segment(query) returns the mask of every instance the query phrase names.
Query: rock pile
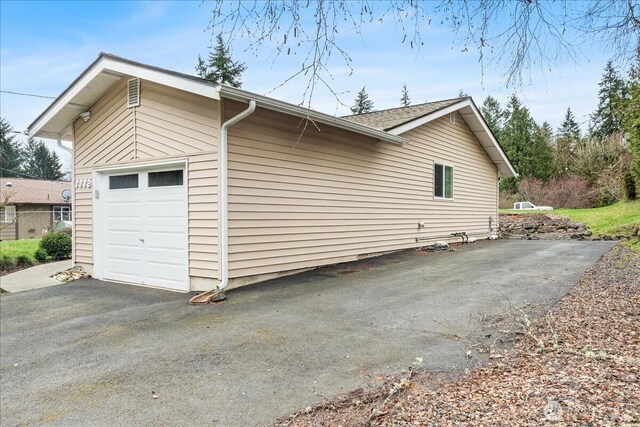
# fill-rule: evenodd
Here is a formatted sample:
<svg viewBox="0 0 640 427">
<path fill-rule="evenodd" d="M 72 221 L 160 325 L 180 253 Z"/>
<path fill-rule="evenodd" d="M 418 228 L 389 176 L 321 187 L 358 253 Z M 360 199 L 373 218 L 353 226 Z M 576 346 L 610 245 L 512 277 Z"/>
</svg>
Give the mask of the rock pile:
<svg viewBox="0 0 640 427">
<path fill-rule="evenodd" d="M 77 266 L 72 268 L 55 274 L 50 277 L 54 279 L 65 283 L 83 278 L 91 278 L 91 275 L 86 272 L 82 267 Z"/>
<path fill-rule="evenodd" d="M 500 214 L 499 233 L 504 238 L 536 240 L 595 240 L 585 224 L 579 222 L 575 222 L 565 217 L 539 213 L 529 213 L 527 214 Z"/>
</svg>

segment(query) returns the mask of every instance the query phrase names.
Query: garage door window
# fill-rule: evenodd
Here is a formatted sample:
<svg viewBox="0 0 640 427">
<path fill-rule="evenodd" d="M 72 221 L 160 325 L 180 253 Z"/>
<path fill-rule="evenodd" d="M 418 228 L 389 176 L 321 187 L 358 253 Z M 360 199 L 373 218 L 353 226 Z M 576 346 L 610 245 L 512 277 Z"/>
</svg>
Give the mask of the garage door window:
<svg viewBox="0 0 640 427">
<path fill-rule="evenodd" d="M 151 187 L 179 186 L 183 186 L 183 170 L 174 170 L 170 171 L 154 172 L 149 172 L 148 177 L 148 186 Z"/>
<path fill-rule="evenodd" d="M 120 189 L 133 189 L 138 188 L 138 174 L 130 174 L 126 175 L 109 176 L 109 190 Z"/>
</svg>

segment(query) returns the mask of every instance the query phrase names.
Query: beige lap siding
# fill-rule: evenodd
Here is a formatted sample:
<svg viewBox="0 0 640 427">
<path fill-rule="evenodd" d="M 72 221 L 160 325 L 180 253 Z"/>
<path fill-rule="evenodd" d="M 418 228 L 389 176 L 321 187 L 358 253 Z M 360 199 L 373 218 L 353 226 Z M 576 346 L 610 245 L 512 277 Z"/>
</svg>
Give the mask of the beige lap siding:
<svg viewBox="0 0 640 427">
<path fill-rule="evenodd" d="M 213 279 L 218 279 L 218 206 L 217 177 L 217 153 L 189 157 L 188 182 L 189 240 L 189 276 Z"/>
<path fill-rule="evenodd" d="M 191 276 L 211 280 L 218 277 L 217 184 L 217 157 L 220 116 L 219 102 L 214 100 L 146 81 L 141 81 L 140 106 L 127 109 L 126 100 L 127 78 L 123 78 L 103 97 L 90 108 L 91 118 L 87 123 L 78 118 L 74 124 L 74 148 L 75 180 L 92 179 L 92 172 L 96 167 L 143 164 L 158 161 L 187 159 L 187 174 L 184 181 L 188 188 L 189 272 Z M 74 195 L 74 224 L 75 262 L 91 270 L 93 266 L 93 247 L 92 188 L 76 188 Z"/>
<path fill-rule="evenodd" d="M 319 133 L 310 122 L 303 137 L 299 138 L 304 124 L 298 119 L 259 108 L 255 113 L 232 127 L 229 132 L 229 227 L 230 277 L 234 278 L 310 267 L 355 259 L 360 255 L 377 253 L 425 245 L 425 241 L 416 244 L 415 237 L 443 240 L 452 232 L 463 231 L 486 236 L 489 230 L 488 217 L 496 215 L 497 170 L 459 115 L 454 125 L 444 118 L 404 134 L 412 143 L 399 147 L 322 125 Z M 435 200 L 433 196 L 433 161 L 443 162 L 454 166 L 454 201 Z M 226 117 L 236 114 L 246 106 L 236 103 L 226 102 Z M 426 228 L 417 229 L 420 221 L 425 221 Z"/>
</svg>

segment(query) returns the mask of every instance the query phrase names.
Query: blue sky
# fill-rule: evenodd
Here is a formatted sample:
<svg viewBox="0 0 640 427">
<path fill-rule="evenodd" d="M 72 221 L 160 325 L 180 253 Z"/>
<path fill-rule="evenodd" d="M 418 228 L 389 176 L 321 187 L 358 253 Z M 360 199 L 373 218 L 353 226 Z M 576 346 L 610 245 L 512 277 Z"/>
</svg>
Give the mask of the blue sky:
<svg viewBox="0 0 640 427">
<path fill-rule="evenodd" d="M 207 31 L 211 6 L 200 2 L 97 2 L 46 2 L 1 0 L 0 5 L 0 86 L 3 90 L 53 96 L 57 96 L 103 51 L 153 65 L 193 74 L 197 55 L 205 55 L 211 42 L 211 33 Z M 365 85 L 377 109 L 398 107 L 402 84 L 406 83 L 413 103 L 456 97 L 460 89 L 472 96 L 479 106 L 487 95 L 493 95 L 504 105 L 513 88 L 507 88 L 501 71 L 487 64 L 482 78 L 477 55 L 474 51 L 462 52 L 448 32 L 434 27 L 426 29 L 426 44 L 420 53 L 400 44 L 402 37 L 393 22 L 389 21 L 366 28 L 362 37 L 347 33 L 340 37 L 353 60 L 353 74 L 340 62 L 333 63 L 331 69 L 335 78 L 333 85 L 344 103 L 351 104 L 356 93 Z M 567 107 L 571 107 L 584 129 L 597 101 L 597 86 L 608 58 L 605 53 L 595 49 L 583 51 L 578 64 L 569 59 L 560 62 L 544 72 L 532 70 L 532 83 L 516 91 L 539 123 L 546 120 L 555 128 L 560 124 Z M 245 50 L 246 43 L 239 39 L 233 48 L 233 58 L 246 62 L 247 69 L 243 77 L 243 88 L 296 104 L 302 101 L 301 93 L 306 81 L 297 79 L 277 90 L 270 92 L 299 68 L 298 58 L 283 56 L 273 62 L 266 57 L 271 53 L 265 49 L 259 58 Z M 0 115 L 8 120 L 16 130 L 24 130 L 48 105 L 51 100 L 0 93 Z M 338 105 L 329 91 L 319 91 L 313 98 L 313 108 L 331 114 L 349 114 L 348 107 Z"/>
</svg>

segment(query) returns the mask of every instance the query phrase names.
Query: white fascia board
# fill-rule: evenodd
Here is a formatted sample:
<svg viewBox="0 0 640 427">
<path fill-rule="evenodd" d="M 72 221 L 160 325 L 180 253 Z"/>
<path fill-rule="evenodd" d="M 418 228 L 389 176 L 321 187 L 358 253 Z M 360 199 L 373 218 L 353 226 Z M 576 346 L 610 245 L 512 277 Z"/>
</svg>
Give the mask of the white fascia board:
<svg viewBox="0 0 640 427">
<path fill-rule="evenodd" d="M 356 133 L 374 138 L 384 142 L 391 143 L 397 145 L 403 145 L 409 142 L 406 138 L 358 124 L 336 117 L 285 102 L 259 95 L 239 89 L 221 85 L 217 88 L 221 97 L 246 102 L 250 100 L 256 101 L 257 106 L 294 116 L 305 118 Z"/>
<path fill-rule="evenodd" d="M 150 81 L 195 94 L 214 99 L 219 100 L 220 98 L 215 86 L 202 82 L 181 77 L 157 70 L 119 61 L 108 57 L 103 59 L 104 63 L 103 69 L 109 70 L 126 75 Z"/>
<path fill-rule="evenodd" d="M 470 100 L 464 100 L 450 106 L 426 115 L 393 128 L 386 131 L 394 135 L 399 135 L 417 127 L 437 119 L 450 113 L 458 110 L 472 104 Z"/>
<path fill-rule="evenodd" d="M 495 164 L 504 163 L 508 168 L 513 177 L 517 177 L 518 175 L 505 154 L 492 132 L 488 127 L 475 105 L 470 99 L 466 99 L 450 106 L 434 112 L 391 129 L 386 132 L 396 135 L 399 135 L 417 127 L 425 124 L 466 107 L 470 107 L 474 114 L 474 118 L 481 127 L 483 133 L 487 135 L 493 147 L 499 154 L 500 160 L 493 160 Z"/>
<path fill-rule="evenodd" d="M 42 127 L 52 119 L 61 110 L 66 107 L 77 94 L 103 70 L 102 63 L 103 65 L 104 57 L 91 69 L 86 72 L 84 76 L 71 87 L 60 99 L 56 100 L 54 104 L 50 106 L 47 112 L 28 128 L 30 138 L 36 136 Z"/>
<path fill-rule="evenodd" d="M 165 85 L 213 99 L 219 100 L 219 94 L 213 85 L 207 84 L 184 78 L 157 70 L 119 61 L 109 57 L 102 57 L 60 98 L 51 105 L 46 113 L 29 127 L 29 136 L 33 137 L 53 118 L 64 108 L 74 108 L 80 110 L 88 108 L 71 102 L 90 82 L 101 74 L 108 79 L 118 80 L 123 74 Z"/>
<path fill-rule="evenodd" d="M 477 119 L 480 123 L 484 131 L 488 136 L 492 143 L 494 147 L 498 152 L 503 161 L 507 166 L 513 177 L 518 177 L 518 174 L 513 167 L 511 163 L 504 152 L 500 146 L 493 133 L 489 128 L 485 121 L 482 117 L 481 114 L 473 102 L 468 101 Z"/>
</svg>

